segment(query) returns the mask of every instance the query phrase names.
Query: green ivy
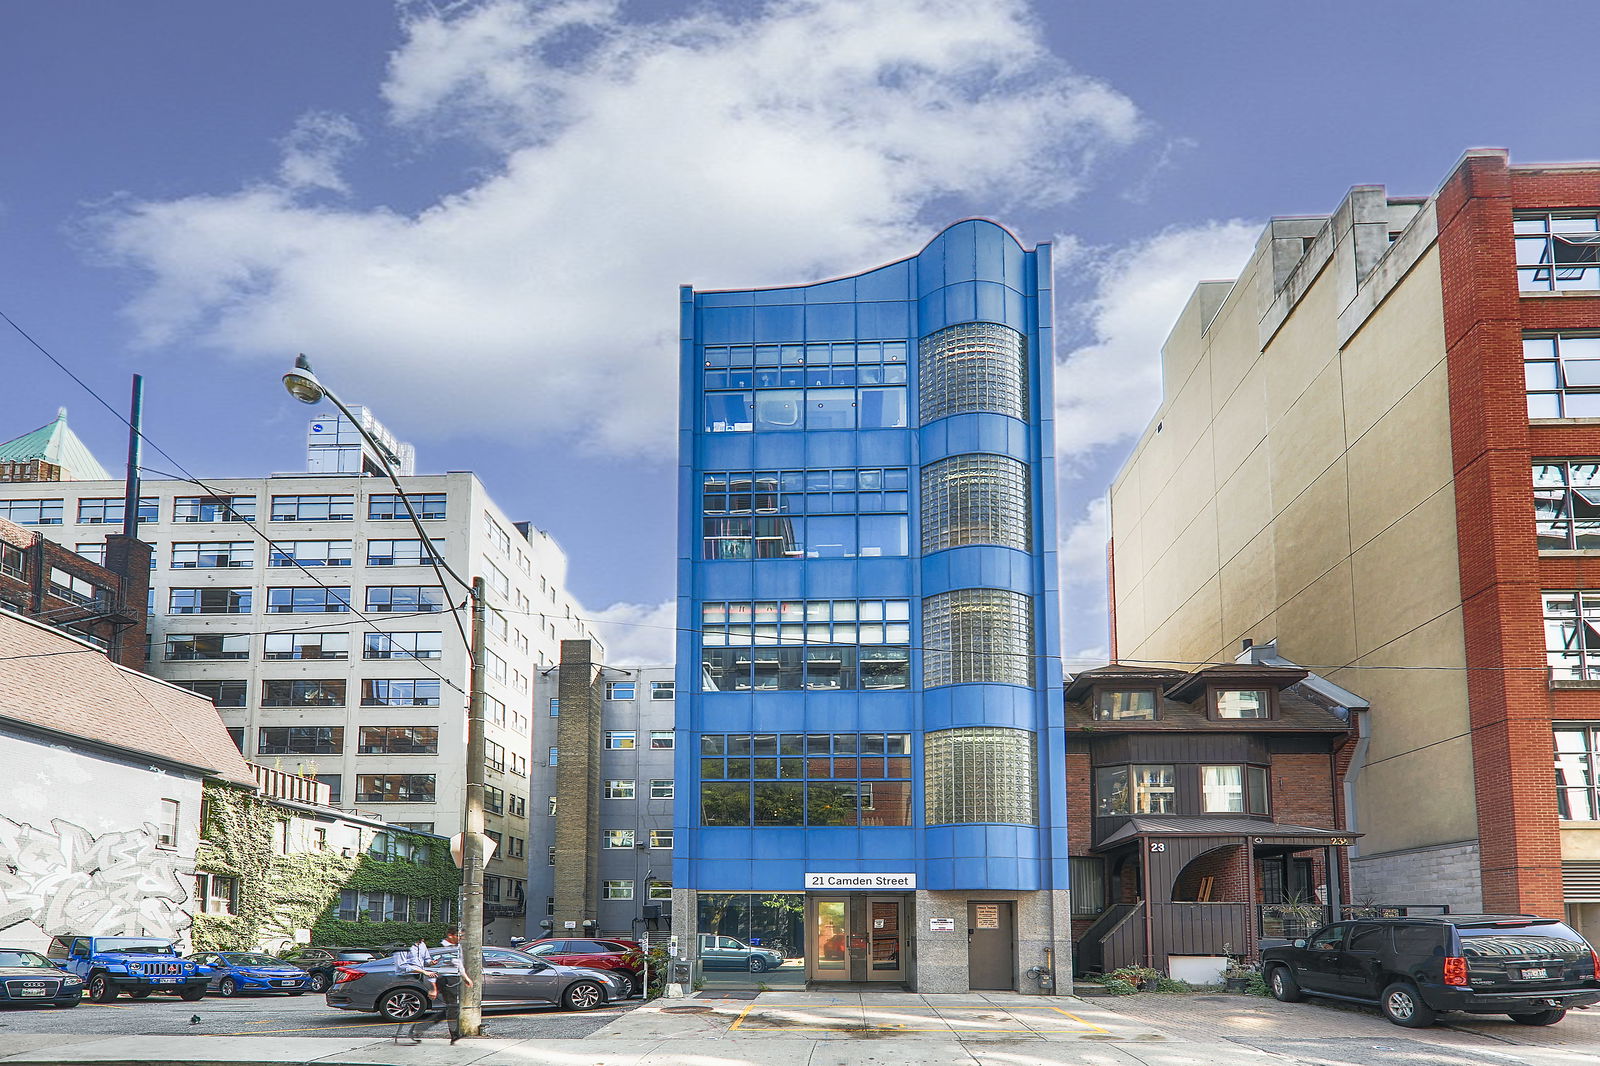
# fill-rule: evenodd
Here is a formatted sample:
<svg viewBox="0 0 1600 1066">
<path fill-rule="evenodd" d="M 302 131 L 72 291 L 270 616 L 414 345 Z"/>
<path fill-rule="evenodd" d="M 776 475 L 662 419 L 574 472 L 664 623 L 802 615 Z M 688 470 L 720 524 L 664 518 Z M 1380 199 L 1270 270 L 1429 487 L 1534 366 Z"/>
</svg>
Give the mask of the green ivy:
<svg viewBox="0 0 1600 1066">
<path fill-rule="evenodd" d="M 388 860 L 367 853 L 348 857 L 328 851 L 282 855 L 275 848 L 280 825 L 291 817 L 282 809 L 241 790 L 219 785 L 206 785 L 207 820 L 196 858 L 197 871 L 237 878 L 235 915 L 195 915 L 190 937 L 195 950 L 254 950 L 264 943 L 292 941 L 298 930 L 311 929 L 313 943 L 356 947 L 440 939 L 449 926 L 445 921 L 422 923 L 400 922 L 340 921 L 336 915 L 341 890 L 380 891 L 429 898 L 443 904 L 456 898 L 459 876 L 441 842 L 388 827 L 386 833 L 428 850 L 427 861 Z"/>
</svg>

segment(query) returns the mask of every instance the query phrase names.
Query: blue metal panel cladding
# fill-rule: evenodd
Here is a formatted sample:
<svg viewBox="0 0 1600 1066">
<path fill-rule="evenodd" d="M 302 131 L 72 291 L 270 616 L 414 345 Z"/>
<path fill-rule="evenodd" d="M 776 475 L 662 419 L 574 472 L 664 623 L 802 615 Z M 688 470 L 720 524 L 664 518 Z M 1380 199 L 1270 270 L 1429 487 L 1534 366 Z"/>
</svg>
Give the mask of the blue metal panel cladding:
<svg viewBox="0 0 1600 1066">
<path fill-rule="evenodd" d="M 1050 247 L 1026 248 L 994 222 L 967 219 L 941 232 L 917 255 L 855 276 L 784 288 L 718 292 L 681 291 L 681 338 L 678 695 L 675 887 L 718 892 L 800 890 L 805 871 L 916 873 L 918 888 L 980 891 L 1066 888 L 1065 797 L 1053 445 Z M 1002 456 L 1026 466 L 1030 499 L 1007 546 L 951 536 L 946 549 L 922 554 L 920 475 L 926 465 L 961 455 Z M 982 787 L 951 789 L 1003 749 L 980 744 L 1031 736 L 1036 792 L 1036 825 L 983 820 L 1018 808 L 983 803 Z M 1007 404 L 990 410 L 972 398 L 995 387 L 982 358 L 1022 379 Z M 956 508 L 964 488 L 935 473 L 941 506 Z M 924 734 L 939 731 L 939 775 L 928 778 Z M 995 651 L 991 636 L 1002 631 L 1024 642 L 1016 652 Z M 1032 660 L 1028 670 L 989 668 L 1007 654 Z M 925 421 L 918 384 L 938 389 Z M 922 374 L 927 359 L 941 360 L 938 383 Z M 831 752 L 832 778 L 812 780 Z M 951 354 L 968 333 L 988 337 Z"/>
</svg>

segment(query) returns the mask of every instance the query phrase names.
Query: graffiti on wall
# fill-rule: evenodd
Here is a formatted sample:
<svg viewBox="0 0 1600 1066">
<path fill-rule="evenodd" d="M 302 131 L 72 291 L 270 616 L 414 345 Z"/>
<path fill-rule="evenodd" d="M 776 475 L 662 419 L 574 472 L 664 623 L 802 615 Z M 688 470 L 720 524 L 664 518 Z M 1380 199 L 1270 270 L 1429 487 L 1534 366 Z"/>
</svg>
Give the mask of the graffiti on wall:
<svg viewBox="0 0 1600 1066">
<path fill-rule="evenodd" d="M 189 897 L 183 859 L 175 850 L 158 848 L 157 826 L 147 823 L 137 829 L 96 834 L 65 819 L 53 819 L 48 830 L 0 816 L 0 932 L 29 919 L 51 934 L 79 932 L 103 935 L 147 935 L 176 938 L 191 923 L 184 906 Z"/>
</svg>

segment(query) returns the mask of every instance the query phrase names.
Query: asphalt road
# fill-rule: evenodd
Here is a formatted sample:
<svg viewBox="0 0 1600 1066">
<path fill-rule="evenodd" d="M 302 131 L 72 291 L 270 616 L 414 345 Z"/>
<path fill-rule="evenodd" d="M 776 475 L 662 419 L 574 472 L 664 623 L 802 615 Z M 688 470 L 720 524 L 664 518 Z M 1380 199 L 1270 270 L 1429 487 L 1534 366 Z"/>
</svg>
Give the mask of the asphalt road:
<svg viewBox="0 0 1600 1066">
<path fill-rule="evenodd" d="M 308 994 L 297 998 L 281 995 L 252 996 L 224 999 L 212 995 L 193 1003 L 160 994 L 139 1002 L 123 997 L 107 1005 L 85 1002 L 71 1009 L 27 1008 L 0 1009 L 0 1047 L 8 1034 L 35 1033 L 70 1034 L 199 1035 L 311 1037 L 343 1034 L 385 1036 L 397 1028 L 374 1015 L 330 1009 L 320 995 Z M 486 1010 L 484 1025 L 490 1036 L 513 1038 L 583 1038 L 640 1003 L 636 998 L 595 1012 L 576 1013 L 554 1008 L 527 1008 L 511 1012 Z M 434 1035 L 445 1035 L 441 1024 Z"/>
</svg>

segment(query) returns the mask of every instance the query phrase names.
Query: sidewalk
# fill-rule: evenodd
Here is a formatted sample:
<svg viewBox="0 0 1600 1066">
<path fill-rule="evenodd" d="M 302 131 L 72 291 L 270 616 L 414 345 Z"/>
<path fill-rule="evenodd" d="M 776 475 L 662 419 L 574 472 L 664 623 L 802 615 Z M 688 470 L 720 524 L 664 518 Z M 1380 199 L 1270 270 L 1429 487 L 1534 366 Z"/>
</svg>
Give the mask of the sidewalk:
<svg viewBox="0 0 1600 1066">
<path fill-rule="evenodd" d="M 471 1040 L 452 1047 L 442 1039 L 407 1048 L 370 1035 L 287 1039 L 258 1036 L 93 1036 L 9 1035 L 0 1037 L 0 1063 L 140 1063 L 407 1066 L 828 1066 L 1209 1066 L 1294 1063 L 1330 1066 L 1482 1063 L 1497 1066 L 1593 1066 L 1597 1048 L 1443 1047 L 1422 1041 L 1428 1031 L 1381 1030 L 1382 1036 L 1330 1037 L 1297 1028 L 1298 1015 L 1282 1015 L 1282 1024 L 1244 1041 L 1213 1026 L 1160 1024 L 1161 997 L 1130 997 L 1134 1002 L 994 994 L 938 995 L 879 993 L 828 994 L 769 991 L 749 1000 L 695 998 L 657 1001 L 629 1012 L 583 1039 Z M 1192 1004 L 1204 1014 L 1249 1013 L 1254 1004 L 1241 997 L 1234 1003 Z"/>
</svg>

